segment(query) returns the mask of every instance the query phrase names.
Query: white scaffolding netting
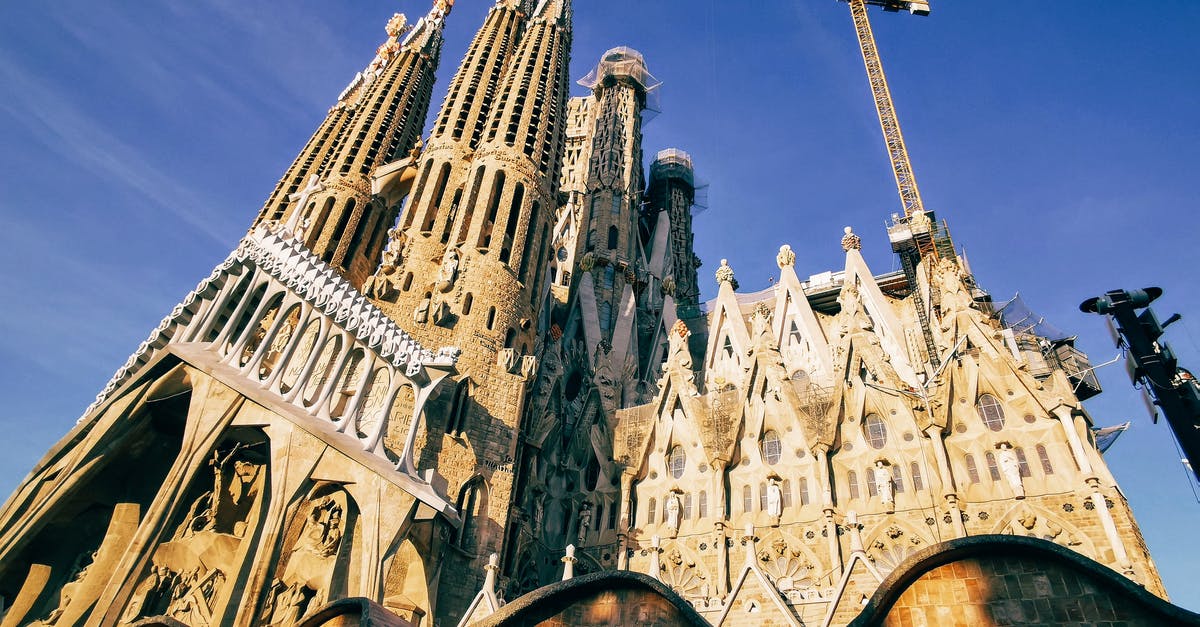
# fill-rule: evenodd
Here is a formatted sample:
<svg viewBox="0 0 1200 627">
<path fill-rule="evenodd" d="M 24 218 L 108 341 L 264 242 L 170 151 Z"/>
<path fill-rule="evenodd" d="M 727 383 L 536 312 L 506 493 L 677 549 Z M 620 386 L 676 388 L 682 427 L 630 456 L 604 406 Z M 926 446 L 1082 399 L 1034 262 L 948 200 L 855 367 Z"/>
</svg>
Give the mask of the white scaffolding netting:
<svg viewBox="0 0 1200 627">
<path fill-rule="evenodd" d="M 578 84 L 589 89 L 595 89 L 609 79 L 630 79 L 639 87 L 645 98 L 643 121 L 647 121 L 661 110 L 658 92 L 661 82 L 648 71 L 644 58 L 640 52 L 626 46 L 620 46 L 606 51 L 597 66 L 587 75 L 578 81 Z"/>
</svg>

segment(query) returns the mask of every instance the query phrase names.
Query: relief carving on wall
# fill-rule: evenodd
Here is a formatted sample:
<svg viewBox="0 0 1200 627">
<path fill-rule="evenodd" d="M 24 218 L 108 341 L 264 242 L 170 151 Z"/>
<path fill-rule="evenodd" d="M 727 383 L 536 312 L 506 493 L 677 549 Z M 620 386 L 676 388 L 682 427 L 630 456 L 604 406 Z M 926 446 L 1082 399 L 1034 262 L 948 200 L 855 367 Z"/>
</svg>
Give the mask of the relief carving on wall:
<svg viewBox="0 0 1200 627">
<path fill-rule="evenodd" d="M 255 446 L 239 443 L 216 449 L 207 464 L 208 474 L 202 469 L 189 492 L 204 491 L 192 500 L 170 539 L 155 548 L 149 572 L 135 588 L 135 593 L 122 617 L 123 622 L 133 622 L 142 617 L 165 615 L 194 627 L 213 625 L 221 619 L 216 614 L 228 575 L 240 567 L 236 562 L 238 550 L 256 516 L 264 481 L 266 462 Z"/>
<path fill-rule="evenodd" d="M 261 624 L 276 626 L 293 625 L 310 611 L 327 603 L 338 584 L 339 557 L 349 543 L 344 534 L 352 530 L 348 495 L 339 488 L 330 491 L 327 485 L 312 493 L 297 509 L 286 539 L 292 545 L 283 552 L 261 614 Z"/>
</svg>

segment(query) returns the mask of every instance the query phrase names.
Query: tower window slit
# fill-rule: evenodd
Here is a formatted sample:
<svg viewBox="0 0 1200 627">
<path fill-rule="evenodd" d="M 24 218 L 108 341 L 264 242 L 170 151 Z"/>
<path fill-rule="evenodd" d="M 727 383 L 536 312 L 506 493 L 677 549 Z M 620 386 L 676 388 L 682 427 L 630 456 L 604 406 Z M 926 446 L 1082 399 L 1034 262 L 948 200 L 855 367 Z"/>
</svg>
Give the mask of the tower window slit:
<svg viewBox="0 0 1200 627">
<path fill-rule="evenodd" d="M 489 207 L 481 227 L 477 246 L 481 251 L 486 253 L 490 247 L 492 238 L 492 232 L 495 225 L 504 185 L 505 179 L 505 175 L 504 171 L 498 171 L 495 175 L 491 195 L 488 204 Z"/>
<path fill-rule="evenodd" d="M 499 258 L 499 262 L 507 264 L 510 260 L 517 230 L 524 198 L 524 184 L 518 183 L 514 190 L 506 222 L 505 229 L 504 238 L 501 244 L 501 249 Z"/>
<path fill-rule="evenodd" d="M 421 232 L 427 234 L 431 231 L 436 217 L 444 196 L 445 190 L 450 173 L 451 166 L 449 162 L 445 162 L 441 168 L 434 188 L 432 201 L 426 208 L 423 221 L 421 227 Z"/>
</svg>

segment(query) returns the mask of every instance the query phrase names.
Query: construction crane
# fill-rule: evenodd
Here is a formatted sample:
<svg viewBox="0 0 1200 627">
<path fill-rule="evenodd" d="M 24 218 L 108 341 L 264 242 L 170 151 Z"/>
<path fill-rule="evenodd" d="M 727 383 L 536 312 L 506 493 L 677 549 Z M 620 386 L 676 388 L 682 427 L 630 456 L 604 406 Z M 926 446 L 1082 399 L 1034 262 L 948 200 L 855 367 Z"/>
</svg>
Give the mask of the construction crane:
<svg viewBox="0 0 1200 627">
<path fill-rule="evenodd" d="M 933 220 L 924 207 L 868 17 L 867 5 L 878 6 L 889 12 L 907 11 L 916 15 L 928 15 L 930 11 L 928 2 L 916 0 L 842 0 L 849 4 L 883 135 L 901 201 L 902 213 L 893 215 L 893 223 L 887 228 L 894 252 L 899 254 L 906 277 L 913 294 L 926 345 L 929 359 L 935 363 L 938 358 L 938 351 L 931 331 L 929 318 L 933 312 L 926 306 L 916 272 L 920 262 L 928 257 L 931 261 L 942 255 L 954 259 L 953 244 Z"/>
</svg>

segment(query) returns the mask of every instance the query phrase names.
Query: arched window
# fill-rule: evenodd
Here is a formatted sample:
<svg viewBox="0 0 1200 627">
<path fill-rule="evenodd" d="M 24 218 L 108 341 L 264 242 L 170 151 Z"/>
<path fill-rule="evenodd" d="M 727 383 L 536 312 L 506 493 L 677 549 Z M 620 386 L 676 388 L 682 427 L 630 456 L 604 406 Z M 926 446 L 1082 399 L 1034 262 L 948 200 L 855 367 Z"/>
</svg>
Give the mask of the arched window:
<svg viewBox="0 0 1200 627">
<path fill-rule="evenodd" d="M 792 504 L 792 492 L 790 479 L 784 479 L 781 484 L 781 504 L 783 508 L 789 508 Z"/>
<path fill-rule="evenodd" d="M 615 275 L 615 269 L 611 264 L 605 268 L 603 275 L 603 282 L 602 284 L 605 289 L 612 289 L 614 285 Z"/>
<path fill-rule="evenodd" d="M 647 509 L 647 524 L 652 524 L 656 522 L 656 501 L 654 498 L 650 498 L 648 502 Z"/>
<path fill-rule="evenodd" d="M 593 454 L 590 459 L 585 469 L 584 484 L 586 489 L 591 491 L 596 489 L 600 473 L 600 467 L 597 459 Z"/>
<path fill-rule="evenodd" d="M 617 525 L 617 520 L 620 508 L 619 504 L 613 503 L 609 509 L 609 515 L 607 525 L 607 529 L 616 529 Z"/>
<path fill-rule="evenodd" d="M 999 431 L 1003 428 L 1005 420 L 1003 408 L 996 397 L 989 393 L 985 393 L 980 395 L 976 405 L 977 411 L 981 419 L 986 426 L 993 431 Z"/>
<path fill-rule="evenodd" d="M 426 207 L 420 231 L 425 234 L 431 232 L 438 210 L 442 202 L 448 179 L 451 169 L 451 164 L 447 162 L 442 165 L 439 172 L 432 195 L 432 202 Z"/>
<path fill-rule="evenodd" d="M 599 324 L 601 331 L 608 331 L 611 325 L 611 304 L 606 302 L 601 304 L 598 308 Z"/>
<path fill-rule="evenodd" d="M 470 378 L 464 377 L 456 386 L 449 414 L 449 418 L 446 431 L 453 436 L 460 435 L 465 430 L 467 413 L 467 409 L 470 402 Z"/>
<path fill-rule="evenodd" d="M 892 469 L 894 489 L 896 493 L 900 493 L 904 492 L 904 482 L 900 463 L 891 465 Z"/>
<path fill-rule="evenodd" d="M 506 332 L 504 346 L 504 348 L 512 348 L 516 337 L 516 330 L 513 328 L 509 328 Z"/>
<path fill-rule="evenodd" d="M 499 262 L 507 264 L 510 260 L 524 198 L 524 186 L 518 182 L 514 189 L 506 222 L 504 235 L 501 245 L 501 249 L 499 257 Z M 532 220 L 529 225 L 535 225 Z"/>
<path fill-rule="evenodd" d="M 485 485 L 482 478 L 477 476 L 474 480 L 468 481 L 460 491 L 457 502 L 458 510 L 462 519 L 462 524 L 458 531 L 456 542 L 459 547 L 469 552 L 473 552 L 476 547 L 476 537 L 481 530 L 480 517 L 486 520 L 486 500 Z"/>
<path fill-rule="evenodd" d="M 1044 445 L 1038 444 L 1036 447 L 1036 451 L 1039 457 L 1043 471 L 1045 475 L 1052 475 L 1054 471 L 1047 451 Z"/>
<path fill-rule="evenodd" d="M 686 455 L 681 445 L 675 445 L 670 451 L 668 457 L 668 468 L 673 478 L 677 479 L 681 478 L 686 467 Z"/>
<path fill-rule="evenodd" d="M 608 230 L 607 243 L 607 248 L 610 250 L 614 250 L 618 248 L 619 231 L 616 226 L 610 226 Z"/>
<path fill-rule="evenodd" d="M 693 502 L 691 493 L 686 493 L 684 496 L 682 519 L 688 520 L 692 518 L 693 512 Z"/>
<path fill-rule="evenodd" d="M 1021 447 L 1015 447 L 1015 453 L 1018 460 L 1020 476 L 1026 478 L 1031 477 L 1031 471 L 1030 471 L 1025 453 Z"/>
<path fill-rule="evenodd" d="M 754 507 L 752 489 L 749 485 L 744 485 L 742 489 L 743 503 L 743 512 L 750 512 L 754 511 Z"/>
<path fill-rule="evenodd" d="M 402 289 L 406 292 L 410 290 L 412 285 L 413 279 L 413 273 L 409 271 L 406 275 L 402 285 Z"/>
<path fill-rule="evenodd" d="M 471 293 L 467 293 L 464 297 L 462 307 L 462 315 L 467 315 L 470 313 L 473 300 L 473 297 Z"/>
<path fill-rule="evenodd" d="M 524 242 L 524 249 L 521 253 L 521 262 L 519 267 L 518 280 L 525 284 L 527 274 L 527 270 L 532 260 L 535 267 L 534 276 L 531 282 L 531 300 L 536 297 L 538 281 L 541 277 L 537 269 L 543 266 L 536 260 L 547 253 L 548 229 L 549 224 L 543 224 L 542 235 L 537 249 L 535 250 L 531 241 Z M 535 200 L 532 204 L 528 225 L 531 232 L 536 228 L 540 206 L 539 202 Z"/>
<path fill-rule="evenodd" d="M 708 514 L 707 507 L 707 496 L 706 491 L 701 490 L 699 494 L 698 499 L 698 518 L 706 518 Z"/>
<path fill-rule="evenodd" d="M 619 215 L 621 211 L 621 200 L 620 196 L 613 195 L 612 200 L 611 214 L 615 215 Z"/>
<path fill-rule="evenodd" d="M 999 481 L 1001 477 L 999 472 L 998 465 L 993 452 L 989 451 L 985 453 L 985 457 L 988 469 L 989 475 L 992 481 Z"/>
<path fill-rule="evenodd" d="M 807 478 L 805 477 L 800 477 L 798 481 L 800 503 L 802 506 L 810 504 L 810 499 Z"/>
<path fill-rule="evenodd" d="M 759 483 L 759 508 L 762 512 L 767 510 L 768 496 L 767 483 Z"/>
<path fill-rule="evenodd" d="M 505 181 L 505 171 L 499 171 L 494 175 L 492 191 L 488 203 L 488 209 L 484 216 L 477 243 L 477 248 L 486 253 L 491 245 L 493 232 L 498 214 L 499 207 L 502 199 Z"/>
<path fill-rule="evenodd" d="M 873 470 L 869 468 L 865 471 L 864 475 L 868 490 L 869 496 L 873 497 L 878 496 L 878 487 L 875 479 Z"/>
<path fill-rule="evenodd" d="M 493 330 L 495 321 L 496 313 L 496 309 L 493 305 L 493 307 L 489 307 L 486 320 L 486 330 Z"/>
<path fill-rule="evenodd" d="M 970 482 L 974 484 L 980 483 L 980 479 L 976 463 L 972 455 L 968 453 L 964 457 L 964 459 Z"/>
<path fill-rule="evenodd" d="M 777 432 L 773 430 L 769 430 L 764 433 L 761 445 L 761 452 L 764 460 L 767 464 L 772 465 L 776 464 L 779 460 L 781 456 L 781 443 Z"/>
<path fill-rule="evenodd" d="M 920 491 L 924 489 L 923 479 L 920 468 L 920 464 L 917 462 L 911 462 L 910 471 L 912 478 L 913 487 L 914 491 Z"/>
<path fill-rule="evenodd" d="M 887 439 L 887 430 L 885 425 L 881 418 L 876 414 L 868 414 L 863 421 L 863 427 L 864 433 L 869 444 L 876 449 L 881 449 L 886 445 Z"/>
<path fill-rule="evenodd" d="M 850 470 L 847 475 L 847 479 L 849 491 L 849 495 L 851 499 L 856 499 L 860 497 L 859 484 L 858 486 L 857 475 L 854 470 Z"/>
</svg>

